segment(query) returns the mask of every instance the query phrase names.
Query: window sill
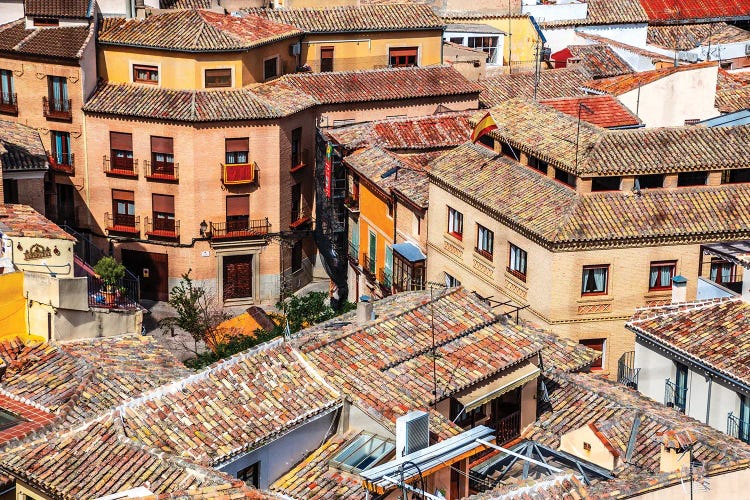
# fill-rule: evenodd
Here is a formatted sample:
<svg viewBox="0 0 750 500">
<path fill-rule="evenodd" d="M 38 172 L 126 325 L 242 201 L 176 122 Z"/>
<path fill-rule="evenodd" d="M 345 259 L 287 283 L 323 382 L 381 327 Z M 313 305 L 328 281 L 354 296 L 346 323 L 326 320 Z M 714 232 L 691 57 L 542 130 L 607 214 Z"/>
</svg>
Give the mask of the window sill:
<svg viewBox="0 0 750 500">
<path fill-rule="evenodd" d="M 462 236 L 455 233 L 452 233 L 448 232 L 446 233 L 445 234 L 446 238 L 449 242 L 463 246 L 463 243 Z"/>
<path fill-rule="evenodd" d="M 487 263 L 494 265 L 493 260 L 493 254 L 489 254 L 485 252 L 479 250 L 475 248 L 474 250 L 474 254 L 475 258 L 479 257 Z"/>
<path fill-rule="evenodd" d="M 520 287 L 524 290 L 528 290 L 528 285 L 525 279 L 523 280 L 515 274 L 511 272 L 506 269 L 505 274 L 505 278 L 511 282 L 516 286 Z"/>
<path fill-rule="evenodd" d="M 670 288 L 658 289 L 652 289 L 648 291 L 648 292 L 644 294 L 644 298 L 648 299 L 659 298 L 671 297 L 671 286 Z"/>
<path fill-rule="evenodd" d="M 611 302 L 613 301 L 613 297 L 606 293 L 602 294 L 587 294 L 576 300 L 576 303 L 592 303 Z"/>
</svg>

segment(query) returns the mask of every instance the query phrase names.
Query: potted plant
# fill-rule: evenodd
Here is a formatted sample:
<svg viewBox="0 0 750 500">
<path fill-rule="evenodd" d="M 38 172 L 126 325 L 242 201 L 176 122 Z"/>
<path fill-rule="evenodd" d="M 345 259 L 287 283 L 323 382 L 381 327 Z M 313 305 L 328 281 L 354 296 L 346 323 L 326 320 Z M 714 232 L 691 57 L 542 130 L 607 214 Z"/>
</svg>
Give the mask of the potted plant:
<svg viewBox="0 0 750 500">
<path fill-rule="evenodd" d="M 105 300 L 105 304 L 110 305 L 114 303 L 115 297 L 116 286 L 119 281 L 125 277 L 125 267 L 120 263 L 111 257 L 105 256 L 94 265 L 94 270 L 103 283 L 104 287 L 103 295 Z"/>
</svg>

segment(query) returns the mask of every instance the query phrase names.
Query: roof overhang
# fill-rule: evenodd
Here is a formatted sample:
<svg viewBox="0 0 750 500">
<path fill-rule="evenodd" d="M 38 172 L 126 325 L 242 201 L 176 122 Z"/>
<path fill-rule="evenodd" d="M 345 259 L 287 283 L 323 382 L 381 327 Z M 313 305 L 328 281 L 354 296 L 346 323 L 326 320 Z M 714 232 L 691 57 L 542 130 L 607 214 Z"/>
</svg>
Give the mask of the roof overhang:
<svg viewBox="0 0 750 500">
<path fill-rule="evenodd" d="M 486 403 L 487 402 L 513 390 L 538 377 L 541 371 L 537 366 L 531 363 L 527 363 L 518 367 L 496 379 L 473 390 L 462 396 L 456 398 L 464 407 L 464 412 L 468 412 Z"/>
</svg>

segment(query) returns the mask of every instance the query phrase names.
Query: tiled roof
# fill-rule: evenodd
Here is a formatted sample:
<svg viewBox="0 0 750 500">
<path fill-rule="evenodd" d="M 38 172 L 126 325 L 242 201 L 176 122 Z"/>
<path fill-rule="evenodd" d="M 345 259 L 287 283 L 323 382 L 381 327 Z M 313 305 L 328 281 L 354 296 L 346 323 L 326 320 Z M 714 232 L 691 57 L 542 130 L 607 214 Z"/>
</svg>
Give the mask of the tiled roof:
<svg viewBox="0 0 750 500">
<path fill-rule="evenodd" d="M 583 499 L 588 497 L 585 484 L 573 474 L 559 474 L 548 479 L 544 478 L 519 482 L 514 482 L 509 485 L 501 486 L 485 492 L 478 493 L 467 498 L 467 500 L 571 500 Z"/>
<path fill-rule="evenodd" d="M 559 250 L 587 247 L 604 248 L 615 246 L 641 244 L 645 241 L 690 240 L 708 241 L 744 238 L 750 231 L 750 186 L 735 184 L 729 186 L 642 190 L 640 197 L 628 192 L 606 192 L 581 195 L 532 169 L 496 154 L 483 146 L 466 144 L 442 156 L 433 162 L 429 176 L 431 182 L 472 204 L 508 226 L 547 247 Z"/>
<path fill-rule="evenodd" d="M 300 499 L 344 498 L 354 500 L 363 500 L 367 498 L 366 491 L 363 487 L 360 478 L 329 467 L 328 463 L 356 433 L 352 431 L 341 435 L 336 435 L 324 443 L 308 457 L 271 485 L 269 489 L 280 493 L 288 497 Z"/>
<path fill-rule="evenodd" d="M 535 74 L 531 72 L 501 75 L 478 82 L 482 89 L 479 100 L 486 106 L 495 106 L 513 98 L 534 98 L 534 82 Z M 587 72 L 579 68 L 567 68 L 563 69 L 545 71 L 541 72 L 537 92 L 537 99 L 550 99 L 577 96 L 583 94 L 581 87 L 592 77 Z"/>
<path fill-rule="evenodd" d="M 4 172 L 15 171 L 25 171 L 48 170 L 47 155 L 37 130 L 19 123 L 0 120 L 0 164 Z"/>
<path fill-rule="evenodd" d="M 339 6 L 323 8 L 275 9 L 250 9 L 249 13 L 266 17 L 274 21 L 294 26 L 306 32 L 316 33 L 363 32 L 404 31 L 409 30 L 441 29 L 445 23 L 433 11 L 428 5 L 417 3 L 400 3 L 396 4 Z"/>
<path fill-rule="evenodd" d="M 213 0 L 159 0 L 159 9 L 210 9 L 213 5 Z"/>
<path fill-rule="evenodd" d="M 737 72 L 731 73 L 723 68 L 719 68 L 717 78 L 717 90 L 741 88 L 749 84 L 750 84 L 750 71 L 747 75 Z"/>
<path fill-rule="evenodd" d="M 750 0 L 713 0 L 709 2 L 701 0 L 639 0 L 651 21 L 658 21 L 669 22 L 689 20 L 730 18 L 735 17 L 746 18 L 750 16 Z"/>
<path fill-rule="evenodd" d="M 750 450 L 749 446 L 681 413 L 642 396 L 638 392 L 602 378 L 584 374 L 566 374 L 556 371 L 547 371 L 544 381 L 549 397 L 549 401 L 540 401 L 538 420 L 522 432 L 522 438 L 532 440 L 555 449 L 559 448 L 561 435 L 593 423 L 621 456 L 625 457 L 634 421 L 640 419 L 631 460 L 622 460 L 614 472 L 615 479 L 595 481 L 588 487 L 588 494 L 594 498 L 628 498 L 636 493 L 673 484 L 680 484 L 687 472 L 665 474 L 660 472 L 660 451 L 664 433 L 672 431 L 688 432 L 698 441 L 693 450 L 694 459 L 702 463 L 707 474 L 734 468 L 746 469 L 750 463 Z"/>
<path fill-rule="evenodd" d="M 723 22 L 705 24 L 692 24 L 649 26 L 647 33 L 647 43 L 659 47 L 670 50 L 680 50 L 687 51 L 695 49 L 697 44 L 701 46 L 747 42 L 750 38 L 750 32 Z"/>
<path fill-rule="evenodd" d="M 348 149 L 353 149 L 370 145 L 379 146 L 385 149 L 400 151 L 434 149 L 457 146 L 469 139 L 472 128 L 468 120 L 473 111 L 464 111 L 419 117 L 401 118 L 395 118 L 327 129 L 326 134 L 340 145 Z"/>
<path fill-rule="evenodd" d="M 273 438 L 292 430 L 310 418 L 335 407 L 339 402 L 338 394 L 315 376 L 289 345 L 276 340 L 223 361 L 196 375 L 164 387 L 122 408 L 127 435 L 146 445 L 204 465 L 213 466 L 261 445 Z"/>
<path fill-rule="evenodd" d="M 570 53 L 570 57 L 577 60 L 577 64 L 581 64 L 584 68 L 594 78 L 599 78 L 623 75 L 632 73 L 633 69 L 606 44 L 594 44 L 592 45 L 569 45 L 567 48 Z"/>
<path fill-rule="evenodd" d="M 395 68 L 341 72 L 288 74 L 265 85 L 272 89 L 288 87 L 296 89 L 312 97 L 321 104 L 330 104 L 411 99 L 426 97 L 479 94 L 481 88 L 477 84 L 468 80 L 452 67 L 446 66 Z"/>
<path fill-rule="evenodd" d="M 80 59 L 84 49 L 94 36 L 94 27 L 93 23 L 89 26 L 61 27 L 37 29 L 25 29 L 25 19 L 20 19 L 0 26 L 0 53 L 6 54 L 17 57 L 22 57 L 30 55 L 60 59 Z"/>
<path fill-rule="evenodd" d="M 0 430 L 0 447 L 6 447 L 11 440 L 22 440 L 32 433 L 42 430 L 46 426 L 51 424 L 55 419 L 55 415 L 37 406 L 30 404 L 31 402 L 10 394 L 3 391 L 0 394 L 0 409 L 10 413 L 20 418 L 20 420 L 16 425 Z"/>
<path fill-rule="evenodd" d="M 750 351 L 750 305 L 739 298 L 728 300 L 700 301 L 639 310 L 626 326 L 646 339 L 665 345 L 691 359 L 720 372 L 746 386 L 750 386 L 750 365 L 746 354 Z"/>
<path fill-rule="evenodd" d="M 603 44 L 644 57 L 649 58 L 653 61 L 659 61 L 672 63 L 674 58 L 657 52 L 647 50 L 609 38 L 582 31 L 576 31 L 576 36 L 588 40 L 598 43 Z"/>
<path fill-rule="evenodd" d="M 750 86 L 731 89 L 724 89 L 716 91 L 715 104 L 718 110 L 723 113 L 729 113 L 750 108 Z"/>
<path fill-rule="evenodd" d="M 31 207 L 26 205 L 12 204 L 0 204 L 0 232 L 11 237 L 36 237 L 56 239 L 75 240 L 71 235 L 43 216 Z"/>
<path fill-rule="evenodd" d="M 223 473 L 175 459 L 156 450 L 149 449 L 128 438 L 124 430 L 121 416 L 116 413 L 110 413 L 83 426 L 46 435 L 41 438 L 4 451 L 0 460 L 1 468 L 55 498 L 72 498 L 91 499 L 145 485 L 154 493 L 161 494 L 210 486 L 230 484 L 237 488 L 244 488 L 233 478 Z"/>
<path fill-rule="evenodd" d="M 634 23 L 646 23 L 649 18 L 638 0 L 588 0 L 587 18 L 583 19 L 576 19 L 545 22 L 539 24 L 544 28 L 548 28 L 574 26 L 593 25 L 627 24 Z"/>
<path fill-rule="evenodd" d="M 177 10 L 151 15 L 144 19 L 130 19 L 124 22 L 106 24 L 99 34 L 99 43 L 106 45 L 136 46 L 190 52 L 220 52 L 245 50 L 299 35 L 301 31 L 296 28 L 258 16 L 237 17 L 203 10 Z"/>
<path fill-rule="evenodd" d="M 570 116 L 577 117 L 580 104 L 584 104 L 592 111 L 582 110 L 581 119 L 592 124 L 605 128 L 629 127 L 641 125 L 641 120 L 631 112 L 613 96 L 605 95 L 601 96 L 587 96 L 542 100 L 541 103 L 551 107 Z"/>
<path fill-rule="evenodd" d="M 707 68 L 708 67 L 718 67 L 718 63 L 709 61 L 701 63 L 657 69 L 596 80 L 592 80 L 584 84 L 586 88 L 601 92 L 605 92 L 614 95 L 621 95 L 669 76 L 681 72 Z"/>
<path fill-rule="evenodd" d="M 66 18 L 86 18 L 92 15 L 93 0 L 24 0 L 24 7 L 25 15 L 31 17 Z"/>
<path fill-rule="evenodd" d="M 103 83 L 83 106 L 84 111 L 94 113 L 111 114 L 147 118 L 191 122 L 228 121 L 266 119 L 280 118 L 314 106 L 317 102 L 308 96 L 296 91 L 277 87 L 273 91 L 264 85 L 250 88 L 227 90 L 176 90 L 140 85 Z"/>
<path fill-rule="evenodd" d="M 255 489 L 246 485 L 241 481 L 234 481 L 231 483 L 227 483 L 216 486 L 208 486 L 147 496 L 133 500 L 212 500 L 216 499 L 227 500 L 288 500 L 271 493 Z"/>
<path fill-rule="evenodd" d="M 714 128 L 689 126 L 622 130 L 607 130 L 584 122 L 589 111 L 582 107 L 581 114 L 582 122 L 579 130 L 577 117 L 562 113 L 551 107 L 528 100 L 514 99 L 492 108 L 491 113 L 499 128 L 491 133 L 492 136 L 555 166 L 584 177 L 591 176 L 618 175 L 714 170 L 749 167 L 750 163 L 744 152 L 750 137 L 750 126 L 722 127 Z M 471 120 L 477 119 L 482 114 L 477 114 Z"/>
</svg>

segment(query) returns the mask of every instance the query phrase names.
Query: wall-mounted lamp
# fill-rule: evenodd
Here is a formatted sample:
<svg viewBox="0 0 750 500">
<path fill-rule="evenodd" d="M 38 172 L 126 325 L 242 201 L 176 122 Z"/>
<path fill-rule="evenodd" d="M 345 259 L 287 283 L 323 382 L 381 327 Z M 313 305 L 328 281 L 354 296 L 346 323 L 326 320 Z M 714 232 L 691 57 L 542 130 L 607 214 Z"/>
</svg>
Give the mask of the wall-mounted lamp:
<svg viewBox="0 0 750 500">
<path fill-rule="evenodd" d="M 201 237 L 205 237 L 206 234 L 208 230 L 208 225 L 206 221 L 204 219 L 200 224 L 200 233 Z"/>
</svg>

